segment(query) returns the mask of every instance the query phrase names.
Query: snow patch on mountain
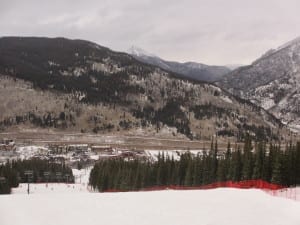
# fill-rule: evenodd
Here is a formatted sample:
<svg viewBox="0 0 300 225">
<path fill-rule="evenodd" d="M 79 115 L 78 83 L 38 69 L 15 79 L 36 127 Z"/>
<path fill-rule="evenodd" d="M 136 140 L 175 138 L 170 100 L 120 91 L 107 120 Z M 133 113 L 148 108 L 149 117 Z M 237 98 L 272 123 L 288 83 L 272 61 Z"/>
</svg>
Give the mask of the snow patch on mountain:
<svg viewBox="0 0 300 225">
<path fill-rule="evenodd" d="M 144 56 L 157 57 L 154 54 L 150 53 L 143 49 L 139 47 L 133 45 L 133 46 L 130 47 L 127 51 L 127 53 L 140 57 L 140 56 Z"/>
<path fill-rule="evenodd" d="M 192 69 L 203 69 L 209 67 L 207 65 L 199 63 L 193 62 L 187 62 L 183 64 L 185 64 L 185 65 Z"/>
</svg>

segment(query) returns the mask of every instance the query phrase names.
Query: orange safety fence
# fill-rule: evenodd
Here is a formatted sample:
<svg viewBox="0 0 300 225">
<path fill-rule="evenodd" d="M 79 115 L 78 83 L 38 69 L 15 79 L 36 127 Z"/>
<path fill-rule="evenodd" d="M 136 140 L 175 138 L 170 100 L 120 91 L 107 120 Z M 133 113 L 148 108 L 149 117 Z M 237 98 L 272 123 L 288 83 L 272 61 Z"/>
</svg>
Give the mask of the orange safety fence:
<svg viewBox="0 0 300 225">
<path fill-rule="evenodd" d="M 216 182 L 211 184 L 199 186 L 185 186 L 175 185 L 155 186 L 149 187 L 136 190 L 120 190 L 112 189 L 104 191 L 106 192 L 119 192 L 140 191 L 151 191 L 174 190 L 206 190 L 220 188 L 227 188 L 250 189 L 258 189 L 264 191 L 264 192 L 273 196 L 285 198 L 300 201 L 300 187 L 289 187 L 281 185 L 275 184 L 270 183 L 263 180 L 246 180 L 244 181 L 240 181 L 236 182 L 232 181 L 220 182 Z"/>
<path fill-rule="evenodd" d="M 167 189 L 176 190 L 203 190 L 219 188 L 231 188 L 248 189 L 252 188 L 259 189 L 274 191 L 283 189 L 288 187 L 286 187 L 282 185 L 274 184 L 267 182 L 263 180 L 246 180 L 244 181 L 239 181 L 235 182 L 233 181 L 217 182 L 210 184 L 198 186 L 184 186 L 174 185 L 156 186 L 144 188 L 137 190 L 138 191 L 150 191 L 169 190 Z M 107 192 L 125 192 L 121 190 L 109 189 L 111 190 L 104 191 Z"/>
</svg>

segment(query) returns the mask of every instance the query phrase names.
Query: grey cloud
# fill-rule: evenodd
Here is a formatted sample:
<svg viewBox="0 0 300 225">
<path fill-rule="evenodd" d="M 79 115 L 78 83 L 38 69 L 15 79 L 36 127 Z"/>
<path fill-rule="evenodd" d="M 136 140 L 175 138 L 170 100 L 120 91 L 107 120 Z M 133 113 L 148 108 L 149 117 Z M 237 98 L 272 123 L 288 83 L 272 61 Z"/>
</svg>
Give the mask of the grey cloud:
<svg viewBox="0 0 300 225">
<path fill-rule="evenodd" d="M 0 26 L 1 36 L 11 35 L 20 36 L 48 36 L 53 37 L 60 36 L 75 38 L 87 39 L 119 51 L 124 51 L 132 45 L 137 45 L 166 59 L 182 61 L 196 61 L 211 64 L 249 63 L 266 51 L 294 38 L 300 34 L 298 27 L 300 20 L 297 12 L 300 7 L 300 2 L 295 0 L 254 0 L 250 1 L 244 0 L 183 0 L 179 1 L 163 0 L 56 0 L 49 1 L 28 0 L 0 0 Z"/>
</svg>

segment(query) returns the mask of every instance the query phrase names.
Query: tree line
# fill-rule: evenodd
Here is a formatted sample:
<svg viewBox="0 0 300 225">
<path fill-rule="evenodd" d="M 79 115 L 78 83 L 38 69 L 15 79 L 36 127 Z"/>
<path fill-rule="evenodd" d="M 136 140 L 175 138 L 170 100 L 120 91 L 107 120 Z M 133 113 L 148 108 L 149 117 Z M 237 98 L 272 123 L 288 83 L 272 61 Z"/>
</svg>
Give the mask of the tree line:
<svg viewBox="0 0 300 225">
<path fill-rule="evenodd" d="M 247 135 L 243 148 L 236 147 L 233 151 L 229 142 L 226 152 L 221 155 L 218 152 L 218 146 L 217 142 L 212 142 L 210 150 L 201 154 L 195 155 L 188 153 L 181 154 L 179 161 L 162 153 L 158 155 L 157 161 L 153 162 L 146 160 L 136 160 L 128 161 L 121 159 L 113 159 L 100 161 L 94 167 L 91 172 L 89 182 L 92 188 L 101 192 L 109 190 L 128 191 L 138 190 L 151 187 L 174 185 L 191 187 L 226 181 L 238 181 L 260 179 L 272 183 L 287 186 L 294 186 L 300 184 L 300 142 L 294 145 L 290 143 L 285 146 L 284 150 L 281 150 L 280 144 L 269 144 L 262 142 L 253 144 L 249 136 Z"/>
<path fill-rule="evenodd" d="M 40 183 L 53 182 L 67 182 L 74 183 L 74 177 L 71 169 L 63 163 L 57 163 L 48 161 L 50 160 L 35 159 L 26 160 L 8 161 L 4 164 L 0 166 L 0 194 L 8 194 L 11 192 L 11 188 L 19 187 L 19 183 L 25 183 L 29 182 L 31 183 L 35 183 L 42 182 Z M 27 174 L 28 171 L 32 172 L 32 174 Z"/>
</svg>

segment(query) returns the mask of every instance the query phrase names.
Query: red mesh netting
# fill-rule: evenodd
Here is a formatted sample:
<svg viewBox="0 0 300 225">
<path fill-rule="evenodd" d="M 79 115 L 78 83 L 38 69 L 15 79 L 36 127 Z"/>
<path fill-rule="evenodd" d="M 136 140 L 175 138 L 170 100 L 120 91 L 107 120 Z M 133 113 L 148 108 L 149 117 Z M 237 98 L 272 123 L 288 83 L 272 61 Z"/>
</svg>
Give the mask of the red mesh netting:
<svg viewBox="0 0 300 225">
<path fill-rule="evenodd" d="M 240 181 L 236 182 L 230 181 L 222 182 L 218 182 L 206 185 L 200 186 L 195 186 L 191 187 L 183 186 L 172 185 L 164 186 L 157 186 L 140 189 L 139 191 L 154 191 L 171 189 L 174 190 L 203 190 L 207 189 L 224 188 L 234 188 L 247 189 L 252 188 L 268 190 L 278 190 L 286 188 L 285 186 L 269 183 L 265 181 L 261 180 L 248 180 L 244 181 Z M 120 192 L 120 190 L 108 190 L 105 192 Z"/>
</svg>

